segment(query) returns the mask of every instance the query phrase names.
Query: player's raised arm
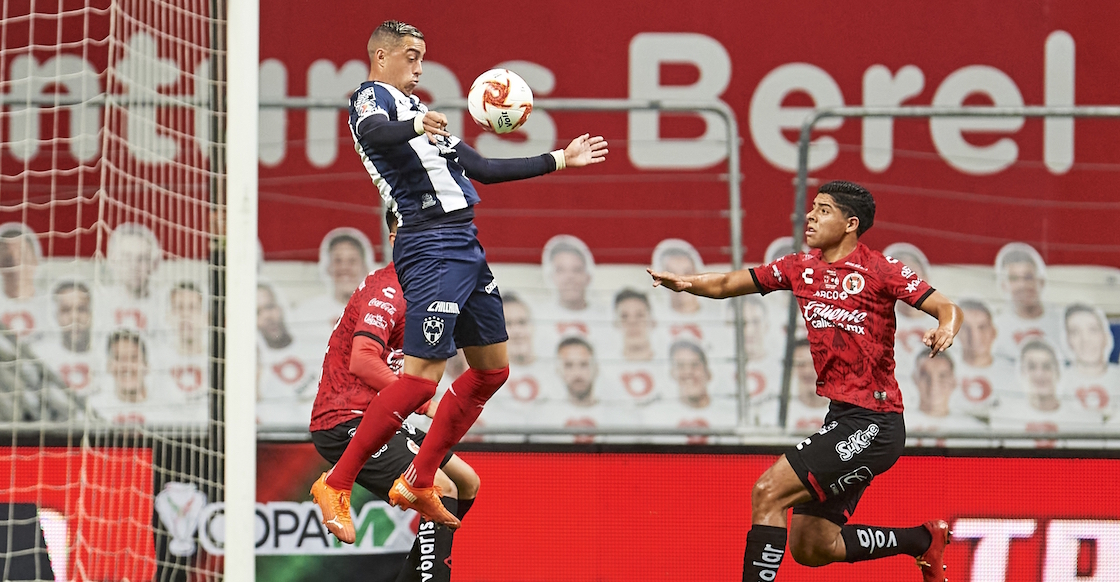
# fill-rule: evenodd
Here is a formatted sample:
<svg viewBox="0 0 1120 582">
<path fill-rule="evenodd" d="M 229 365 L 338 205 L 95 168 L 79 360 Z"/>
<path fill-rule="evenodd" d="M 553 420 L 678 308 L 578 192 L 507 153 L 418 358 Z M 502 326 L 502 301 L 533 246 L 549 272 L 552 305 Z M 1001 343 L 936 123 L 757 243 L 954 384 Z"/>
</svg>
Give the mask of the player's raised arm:
<svg viewBox="0 0 1120 582">
<path fill-rule="evenodd" d="M 498 183 L 535 177 L 570 167 L 580 167 L 604 161 L 607 153 L 607 142 L 600 136 L 591 137 L 588 133 L 576 138 L 563 150 L 559 150 L 533 157 L 492 159 L 483 156 L 470 146 L 462 142 L 456 145 L 459 156 L 458 161 L 465 171 L 467 176 L 484 184 Z"/>
<path fill-rule="evenodd" d="M 667 272 L 656 272 L 651 269 L 646 269 L 653 279 L 653 287 L 662 286 L 676 292 L 684 291 L 699 296 L 719 299 L 761 292 L 760 288 L 749 270 L 741 270 L 723 273 L 706 273 L 688 276 L 683 276 Z"/>
<path fill-rule="evenodd" d="M 963 310 L 939 291 L 935 291 L 921 303 L 920 309 L 938 319 L 938 326 L 927 331 L 923 337 L 923 342 L 931 349 L 930 358 L 950 347 L 963 322 Z"/>
</svg>

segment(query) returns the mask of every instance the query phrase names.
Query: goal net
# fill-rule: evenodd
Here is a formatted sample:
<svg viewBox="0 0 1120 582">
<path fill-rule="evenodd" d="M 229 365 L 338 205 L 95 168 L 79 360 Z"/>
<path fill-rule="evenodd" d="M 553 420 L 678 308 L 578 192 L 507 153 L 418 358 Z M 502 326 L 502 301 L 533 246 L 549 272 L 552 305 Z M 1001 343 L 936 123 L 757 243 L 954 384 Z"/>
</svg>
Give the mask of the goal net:
<svg viewBox="0 0 1120 582">
<path fill-rule="evenodd" d="M 221 575 L 221 558 L 196 545 L 196 527 L 212 527 L 215 504 L 222 501 L 222 309 L 224 298 L 224 261 L 211 224 L 223 212 L 222 135 L 224 4 L 223 0 L 110 0 L 64 1 L 4 0 L 0 39 L 0 418 L 6 438 L 0 457 L 0 580 L 137 580 L 208 579 Z"/>
</svg>

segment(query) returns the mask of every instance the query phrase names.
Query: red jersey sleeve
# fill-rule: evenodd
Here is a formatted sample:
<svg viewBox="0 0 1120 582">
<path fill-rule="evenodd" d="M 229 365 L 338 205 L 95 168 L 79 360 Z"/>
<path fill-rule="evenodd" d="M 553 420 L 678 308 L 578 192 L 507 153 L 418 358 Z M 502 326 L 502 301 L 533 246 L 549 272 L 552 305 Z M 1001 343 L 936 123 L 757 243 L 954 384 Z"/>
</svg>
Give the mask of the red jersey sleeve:
<svg viewBox="0 0 1120 582">
<path fill-rule="evenodd" d="M 799 276 L 798 268 L 801 254 L 793 253 L 779 258 L 768 264 L 757 267 L 750 270 L 754 281 L 762 294 L 778 290 L 792 290 L 791 276 Z"/>
<path fill-rule="evenodd" d="M 919 278 L 913 270 L 898 260 L 888 256 L 883 256 L 886 264 L 883 289 L 889 296 L 902 301 L 916 308 L 920 307 L 922 303 L 934 290 L 927 282 Z"/>
</svg>

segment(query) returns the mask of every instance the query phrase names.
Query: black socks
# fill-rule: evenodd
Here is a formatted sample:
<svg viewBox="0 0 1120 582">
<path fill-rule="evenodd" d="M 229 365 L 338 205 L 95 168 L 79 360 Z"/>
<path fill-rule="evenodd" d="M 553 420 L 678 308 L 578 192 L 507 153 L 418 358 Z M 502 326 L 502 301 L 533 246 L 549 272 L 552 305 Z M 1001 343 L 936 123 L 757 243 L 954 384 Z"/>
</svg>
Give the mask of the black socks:
<svg viewBox="0 0 1120 582">
<path fill-rule="evenodd" d="M 747 537 L 744 557 L 743 582 L 773 582 L 776 578 L 778 569 L 785 552 L 787 537 L 787 530 L 783 527 L 756 525 L 752 526 Z"/>
<path fill-rule="evenodd" d="M 918 556 L 924 553 L 930 546 L 933 538 L 924 526 L 909 528 L 889 528 L 861 525 L 848 525 L 841 528 L 841 534 L 845 542 L 846 554 L 844 562 L 855 562 L 902 554 Z"/>
</svg>

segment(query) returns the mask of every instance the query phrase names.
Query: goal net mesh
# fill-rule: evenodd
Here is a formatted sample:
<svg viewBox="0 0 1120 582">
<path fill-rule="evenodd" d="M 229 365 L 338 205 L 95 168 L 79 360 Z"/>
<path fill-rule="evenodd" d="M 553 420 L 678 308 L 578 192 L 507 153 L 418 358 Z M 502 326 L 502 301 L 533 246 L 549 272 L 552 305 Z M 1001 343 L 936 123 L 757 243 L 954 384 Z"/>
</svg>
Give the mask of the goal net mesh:
<svg viewBox="0 0 1120 582">
<path fill-rule="evenodd" d="M 0 545 L 0 580 L 201 580 L 221 576 L 220 547 L 198 547 L 195 527 L 214 527 L 214 506 L 223 499 L 221 349 L 224 261 L 211 226 L 223 213 L 222 147 L 224 0 L 3 0 L 0 40 L 0 419 L 8 440 L 0 450 Z"/>
</svg>

